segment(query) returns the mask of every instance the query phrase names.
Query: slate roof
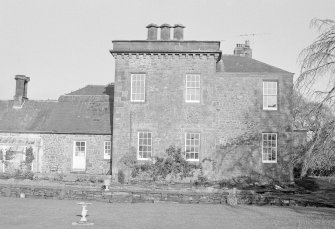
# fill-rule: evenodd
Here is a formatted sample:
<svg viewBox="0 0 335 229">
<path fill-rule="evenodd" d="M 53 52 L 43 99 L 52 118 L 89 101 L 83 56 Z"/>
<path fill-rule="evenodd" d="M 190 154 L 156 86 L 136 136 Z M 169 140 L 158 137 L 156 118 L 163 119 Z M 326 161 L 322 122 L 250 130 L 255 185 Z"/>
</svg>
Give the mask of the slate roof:
<svg viewBox="0 0 335 229">
<path fill-rule="evenodd" d="M 52 101 L 48 100 L 44 101 L 31 101 L 29 100 L 25 102 L 21 109 L 17 109 L 13 108 L 14 101 L 13 100 L 9 101 L 0 101 L 0 131 L 11 132 L 32 132 L 43 131 L 45 124 L 50 116 L 58 101 Z"/>
<path fill-rule="evenodd" d="M 88 85 L 84 87 L 70 93 L 66 94 L 67 95 L 107 95 L 111 95 L 112 90 L 111 92 L 110 88 L 107 88 L 107 90 L 105 85 Z"/>
<path fill-rule="evenodd" d="M 94 85 L 89 85 L 76 91 L 70 93 L 59 97 L 58 101 L 52 101 L 48 100 L 44 101 L 29 100 L 19 109 L 13 108 L 13 101 L 0 101 L 0 131 L 3 132 L 52 133 L 85 134 L 112 134 L 112 120 L 113 92 L 114 84 L 106 86 Z"/>
<path fill-rule="evenodd" d="M 221 60 L 223 62 L 224 68 L 224 72 L 240 72 L 244 73 L 248 72 L 269 73 L 275 73 L 294 74 L 287 71 L 281 69 L 262 62 L 248 57 L 232 55 L 222 55 Z"/>
</svg>

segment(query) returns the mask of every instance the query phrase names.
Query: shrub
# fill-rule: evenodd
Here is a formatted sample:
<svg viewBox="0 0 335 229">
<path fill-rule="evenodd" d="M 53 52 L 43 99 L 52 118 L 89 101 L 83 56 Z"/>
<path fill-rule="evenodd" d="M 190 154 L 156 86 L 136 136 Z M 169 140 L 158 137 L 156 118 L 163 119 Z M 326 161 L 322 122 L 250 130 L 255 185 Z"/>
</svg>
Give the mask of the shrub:
<svg viewBox="0 0 335 229">
<path fill-rule="evenodd" d="M 7 167 L 8 165 L 10 160 L 14 159 L 15 155 L 15 152 L 10 150 L 10 149 L 6 151 L 5 151 L 1 149 L 0 150 L 0 161 L 6 165 Z"/>
<path fill-rule="evenodd" d="M 34 158 L 33 149 L 34 148 L 30 147 L 26 149 L 26 154 L 25 163 L 28 169 L 31 170 L 32 165 L 32 161 L 36 158 Z"/>
<path fill-rule="evenodd" d="M 154 165 L 154 176 L 157 177 L 162 176 L 160 177 L 165 178 L 168 174 L 175 175 L 180 174 L 180 178 L 184 178 L 192 176 L 192 171 L 198 167 L 196 164 L 188 163 L 190 162 L 186 161 L 180 148 L 176 149 L 174 146 L 170 146 L 166 151 L 167 157 L 165 158 L 161 158 L 157 157 L 156 159 L 156 163 Z"/>
<path fill-rule="evenodd" d="M 206 176 L 205 176 L 201 174 L 199 175 L 198 176 L 196 182 L 195 180 L 193 184 L 196 186 L 206 186 L 211 185 L 211 183 Z"/>
<path fill-rule="evenodd" d="M 18 170 L 18 169 L 14 171 L 14 173 L 9 176 L 12 177 L 16 179 L 28 179 L 33 180 L 34 176 L 33 172 L 31 171 L 26 171 Z"/>
<path fill-rule="evenodd" d="M 118 182 L 122 184 L 126 183 L 125 182 L 125 175 L 123 171 L 121 170 L 119 170 L 118 173 Z"/>
<path fill-rule="evenodd" d="M 24 179 L 28 179 L 33 180 L 34 176 L 34 173 L 31 171 L 24 171 L 22 174 L 22 175 Z"/>
<path fill-rule="evenodd" d="M 131 177 L 135 178 L 136 177 L 149 177 L 154 180 L 166 179 L 168 175 L 171 177 L 175 177 L 177 180 L 193 176 L 193 171 L 199 167 L 198 165 L 190 163 L 186 161 L 180 148 L 175 148 L 174 146 L 170 146 L 166 151 L 166 157 L 157 157 L 153 158 L 153 161 L 142 163 L 132 163 L 128 157 L 122 161 L 126 161 L 128 165 L 132 170 L 131 173 Z"/>
</svg>

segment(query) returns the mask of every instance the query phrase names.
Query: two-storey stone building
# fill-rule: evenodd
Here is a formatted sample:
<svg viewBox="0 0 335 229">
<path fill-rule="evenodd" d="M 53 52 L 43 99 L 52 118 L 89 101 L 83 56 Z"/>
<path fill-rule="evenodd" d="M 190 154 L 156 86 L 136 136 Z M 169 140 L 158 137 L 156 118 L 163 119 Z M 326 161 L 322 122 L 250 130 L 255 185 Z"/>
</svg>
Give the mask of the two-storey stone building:
<svg viewBox="0 0 335 229">
<path fill-rule="evenodd" d="M 115 59 L 115 77 L 113 135 L 113 167 L 114 175 L 118 170 L 118 164 L 123 155 L 134 154 L 138 160 L 144 161 L 156 156 L 163 156 L 166 149 L 171 145 L 181 147 L 187 160 L 203 164 L 203 170 L 212 180 L 242 175 L 255 176 L 264 176 L 287 181 L 290 177 L 289 161 L 292 138 L 292 118 L 290 101 L 293 83 L 293 74 L 253 59 L 249 43 L 237 45 L 233 55 L 223 55 L 220 49 L 220 41 L 205 41 L 183 40 L 184 26 L 164 24 L 160 26 L 151 23 L 148 27 L 148 40 L 114 40 L 111 52 Z M 160 31 L 160 39 L 157 38 Z"/>
</svg>

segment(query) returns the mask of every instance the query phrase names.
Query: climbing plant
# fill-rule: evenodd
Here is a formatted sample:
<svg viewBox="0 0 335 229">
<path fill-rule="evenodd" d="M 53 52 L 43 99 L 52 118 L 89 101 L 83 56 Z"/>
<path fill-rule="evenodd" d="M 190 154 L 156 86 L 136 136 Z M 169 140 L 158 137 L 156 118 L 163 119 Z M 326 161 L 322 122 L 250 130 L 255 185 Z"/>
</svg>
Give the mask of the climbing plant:
<svg viewBox="0 0 335 229">
<path fill-rule="evenodd" d="M 33 153 L 33 149 L 34 148 L 30 147 L 26 149 L 25 162 L 26 165 L 29 171 L 30 170 L 32 169 L 32 162 L 35 158 Z"/>
</svg>

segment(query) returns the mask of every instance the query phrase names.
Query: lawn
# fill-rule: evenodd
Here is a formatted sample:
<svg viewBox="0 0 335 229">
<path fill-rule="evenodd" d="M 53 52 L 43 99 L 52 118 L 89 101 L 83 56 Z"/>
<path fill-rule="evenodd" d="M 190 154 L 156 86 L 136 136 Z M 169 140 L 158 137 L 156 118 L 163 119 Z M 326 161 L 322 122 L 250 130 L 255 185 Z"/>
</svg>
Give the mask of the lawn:
<svg viewBox="0 0 335 229">
<path fill-rule="evenodd" d="M 99 202 L 93 202 L 88 207 L 89 220 L 93 221 L 95 226 L 85 226 L 85 228 L 156 228 L 193 228 L 258 228 L 335 228 L 335 209 L 320 208 L 255 206 L 241 206 L 233 207 L 225 205 L 187 204 L 159 203 L 152 204 L 148 203 L 126 204 L 111 204 Z M 72 222 L 76 222 L 80 219 L 81 207 L 75 203 L 80 201 L 62 200 L 28 199 L 6 198 L 0 197 L 0 228 L 75 228 L 84 226 L 72 226 Z"/>
</svg>

